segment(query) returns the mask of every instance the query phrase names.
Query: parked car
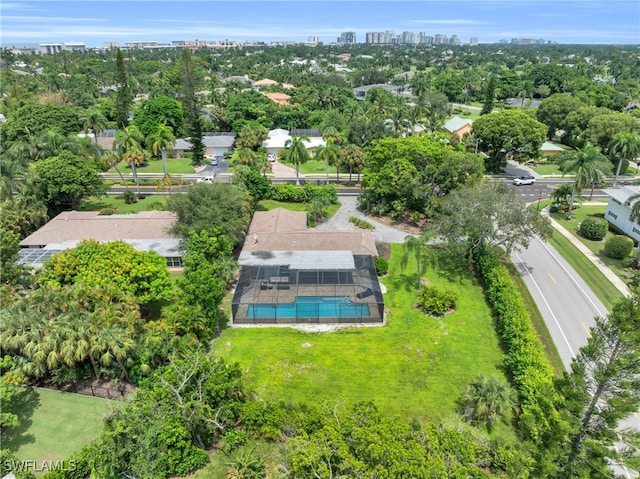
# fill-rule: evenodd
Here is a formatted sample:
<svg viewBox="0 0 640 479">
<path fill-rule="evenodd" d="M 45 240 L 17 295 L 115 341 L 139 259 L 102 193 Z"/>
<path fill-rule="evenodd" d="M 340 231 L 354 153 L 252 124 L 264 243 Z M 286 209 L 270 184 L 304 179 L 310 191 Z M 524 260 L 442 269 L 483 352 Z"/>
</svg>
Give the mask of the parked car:
<svg viewBox="0 0 640 479">
<path fill-rule="evenodd" d="M 213 166 L 217 166 L 219 163 L 219 161 L 217 157 L 211 157 L 210 160 L 210 164 Z"/>
<path fill-rule="evenodd" d="M 207 177 L 202 177 L 197 179 L 197 183 L 213 183 L 214 179 L 214 177 L 212 176 L 205 176 Z"/>
<path fill-rule="evenodd" d="M 276 160 L 276 154 L 272 153 L 268 154 L 268 160 L 271 162 L 275 162 Z"/>
<path fill-rule="evenodd" d="M 534 184 L 536 180 L 535 177 L 531 176 L 522 176 L 513 180 L 513 184 L 517 186 L 524 185 L 529 185 Z"/>
</svg>

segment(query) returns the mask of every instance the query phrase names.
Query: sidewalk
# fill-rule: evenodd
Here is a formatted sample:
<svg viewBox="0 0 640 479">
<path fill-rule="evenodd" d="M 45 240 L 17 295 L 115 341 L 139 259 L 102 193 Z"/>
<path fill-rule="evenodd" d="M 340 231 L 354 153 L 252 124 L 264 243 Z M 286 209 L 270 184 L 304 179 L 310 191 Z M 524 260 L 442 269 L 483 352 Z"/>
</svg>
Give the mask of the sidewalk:
<svg viewBox="0 0 640 479">
<path fill-rule="evenodd" d="M 595 254 L 588 248 L 577 238 L 573 234 L 550 217 L 548 206 L 542 210 L 542 215 L 548 218 L 552 226 L 567 239 L 586 257 L 601 271 L 604 276 L 608 278 L 613 285 L 625 296 L 630 296 L 631 294 L 629 289 L 622 279 L 618 276 Z"/>
</svg>

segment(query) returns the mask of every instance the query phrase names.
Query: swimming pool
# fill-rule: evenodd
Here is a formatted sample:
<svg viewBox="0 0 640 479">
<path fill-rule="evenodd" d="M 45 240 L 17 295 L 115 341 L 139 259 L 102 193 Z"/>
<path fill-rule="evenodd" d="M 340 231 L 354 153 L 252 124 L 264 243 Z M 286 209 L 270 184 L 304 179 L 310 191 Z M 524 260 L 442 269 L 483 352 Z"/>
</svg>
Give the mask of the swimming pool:
<svg viewBox="0 0 640 479">
<path fill-rule="evenodd" d="M 293 303 L 268 304 L 252 304 L 248 306 L 247 317 L 252 318 L 319 318 L 336 317 L 340 318 L 351 317 L 367 317 L 370 315 L 369 304 L 364 304 L 354 303 L 346 296 L 297 296 Z"/>
</svg>

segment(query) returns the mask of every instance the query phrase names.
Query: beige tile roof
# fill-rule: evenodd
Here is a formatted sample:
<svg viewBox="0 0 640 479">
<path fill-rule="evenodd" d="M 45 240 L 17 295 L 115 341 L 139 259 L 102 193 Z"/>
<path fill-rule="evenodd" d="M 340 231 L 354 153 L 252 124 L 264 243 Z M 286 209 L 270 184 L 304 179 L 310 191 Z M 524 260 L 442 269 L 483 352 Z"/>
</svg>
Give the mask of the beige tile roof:
<svg viewBox="0 0 640 479">
<path fill-rule="evenodd" d="M 267 78 L 260 80 L 253 83 L 253 86 L 259 87 L 262 86 L 267 86 L 276 85 L 278 82 L 275 81 Z"/>
<path fill-rule="evenodd" d="M 377 256 L 377 252 L 374 239 L 370 231 L 327 231 L 307 230 L 306 225 L 306 212 L 293 212 L 280 207 L 274 210 L 263 212 L 256 212 L 252 221 L 242 251 L 252 252 L 259 251 L 325 251 L 348 250 L 357 255 L 370 255 Z"/>
<path fill-rule="evenodd" d="M 289 102 L 290 96 L 286 94 L 282 93 L 275 92 L 273 93 L 265 93 L 265 97 L 266 96 L 270 99 L 276 103 L 281 104 L 286 104 Z"/>
<path fill-rule="evenodd" d="M 50 244 L 89 239 L 100 241 L 131 240 L 136 239 L 171 239 L 176 237 L 168 233 L 168 229 L 175 222 L 176 217 L 173 213 L 165 211 L 146 211 L 135 214 L 119 215 L 107 215 L 101 216 L 95 211 L 89 212 L 69 211 L 61 213 L 35 232 L 20 242 L 20 246 L 41 246 Z"/>
</svg>

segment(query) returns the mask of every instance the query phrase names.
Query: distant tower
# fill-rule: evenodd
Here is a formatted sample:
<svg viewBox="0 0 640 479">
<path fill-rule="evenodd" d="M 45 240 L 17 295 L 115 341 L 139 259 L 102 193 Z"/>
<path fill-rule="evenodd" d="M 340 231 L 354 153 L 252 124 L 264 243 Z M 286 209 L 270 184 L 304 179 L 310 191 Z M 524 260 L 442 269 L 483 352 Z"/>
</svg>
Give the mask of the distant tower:
<svg viewBox="0 0 640 479">
<path fill-rule="evenodd" d="M 339 38 L 337 39 L 338 43 L 347 44 L 355 44 L 356 42 L 356 33 L 354 32 L 342 32 Z"/>
</svg>

